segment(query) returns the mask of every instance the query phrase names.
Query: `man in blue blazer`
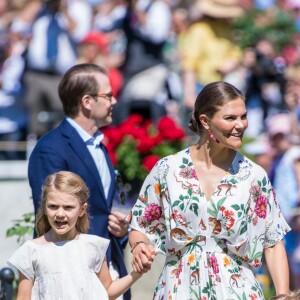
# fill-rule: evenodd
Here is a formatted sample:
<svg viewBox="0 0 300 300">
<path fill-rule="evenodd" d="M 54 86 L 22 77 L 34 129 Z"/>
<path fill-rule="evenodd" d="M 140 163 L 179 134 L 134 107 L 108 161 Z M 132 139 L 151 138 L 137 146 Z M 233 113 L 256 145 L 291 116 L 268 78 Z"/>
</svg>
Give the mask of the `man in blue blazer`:
<svg viewBox="0 0 300 300">
<path fill-rule="evenodd" d="M 128 223 L 125 215 L 119 212 L 111 212 L 112 204 L 116 191 L 116 175 L 106 150 L 101 142 L 103 135 L 99 129 L 112 123 L 112 111 L 116 101 L 112 93 L 111 85 L 104 69 L 94 64 L 80 64 L 74 66 L 65 73 L 60 82 L 58 90 L 65 114 L 65 118 L 60 125 L 39 139 L 29 159 L 28 175 L 31 188 L 35 212 L 36 213 L 40 203 L 42 186 L 46 177 L 51 173 L 62 170 L 67 170 L 76 173 L 82 177 L 90 190 L 89 205 L 89 214 L 91 218 L 91 227 L 89 233 L 97 235 L 111 240 L 110 246 L 107 252 L 107 258 L 113 278 L 114 273 L 122 277 L 127 273 L 125 267 L 123 250 L 127 243 Z M 124 300 L 130 299 L 130 291 L 123 295 Z"/>
</svg>

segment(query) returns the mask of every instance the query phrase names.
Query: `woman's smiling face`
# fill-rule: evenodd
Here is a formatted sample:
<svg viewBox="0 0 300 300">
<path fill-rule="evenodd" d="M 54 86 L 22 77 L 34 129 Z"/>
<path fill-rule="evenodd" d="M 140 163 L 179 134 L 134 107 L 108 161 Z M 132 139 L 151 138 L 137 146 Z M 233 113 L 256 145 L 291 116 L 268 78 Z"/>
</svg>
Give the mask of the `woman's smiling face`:
<svg viewBox="0 0 300 300">
<path fill-rule="evenodd" d="M 219 142 L 219 144 L 227 147 L 233 149 L 239 149 L 242 145 L 242 141 L 244 133 L 248 126 L 247 112 L 244 100 L 240 98 L 226 102 L 215 114 L 208 122 L 209 128 L 215 137 Z"/>
<path fill-rule="evenodd" d="M 45 209 L 45 214 L 46 214 L 54 235 L 57 240 L 66 240 L 73 239 L 77 231 L 75 226 L 79 217 L 80 217 L 85 213 L 86 205 L 80 206 L 79 200 L 73 195 L 53 189 L 49 193 L 47 197 Z"/>
</svg>

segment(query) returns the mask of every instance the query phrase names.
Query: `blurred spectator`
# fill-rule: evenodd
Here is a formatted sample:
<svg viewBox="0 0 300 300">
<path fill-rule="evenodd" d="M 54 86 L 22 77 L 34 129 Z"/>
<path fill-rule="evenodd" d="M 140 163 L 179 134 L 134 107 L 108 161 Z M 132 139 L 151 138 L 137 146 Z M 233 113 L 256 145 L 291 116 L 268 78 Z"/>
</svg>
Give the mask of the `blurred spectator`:
<svg viewBox="0 0 300 300">
<path fill-rule="evenodd" d="M 8 141 L 17 142 L 26 138 L 27 118 L 22 96 L 24 91 L 22 80 L 25 66 L 23 55 L 26 45 L 22 36 L 15 32 L 7 31 L 1 34 L 0 38 L 1 42 L 0 47 L 0 123 L 0 141 Z M 23 155 L 21 150 L 15 142 L 8 148 L 4 147 L 0 147 L 0 157 L 6 159 L 16 159 L 25 158 L 23 148 Z"/>
<path fill-rule="evenodd" d="M 0 0 L 0 29 L 1 31 L 7 29 L 12 21 L 14 17 L 14 13 L 11 9 L 10 5 L 9 0 Z"/>
<path fill-rule="evenodd" d="M 300 59 L 299 62 L 289 66 L 285 73 L 285 77 L 287 81 L 286 88 L 285 97 L 285 101 L 287 105 L 290 116 L 291 122 L 291 137 L 292 141 L 296 144 L 300 144 Z"/>
<path fill-rule="evenodd" d="M 123 64 L 127 44 L 126 39 L 122 26 L 123 21 L 126 14 L 127 0 L 101 0 L 101 3 L 96 6 L 96 10 L 93 23 L 93 30 L 104 33 L 106 38 L 108 41 L 108 47 L 107 52 L 109 52 L 109 58 L 111 67 L 118 68 Z"/>
<path fill-rule="evenodd" d="M 184 92 L 184 98 L 188 116 L 193 107 L 196 96 L 206 83 L 222 80 L 224 76 L 238 65 L 241 55 L 241 51 L 235 44 L 233 38 L 231 21 L 243 14 L 243 9 L 239 6 L 237 1 L 231 1 L 229 4 L 228 1 L 206 0 L 197 0 L 194 5 L 190 7 L 190 18 L 194 21 L 189 28 L 187 34 L 187 39 L 183 53 L 182 65 Z"/>
<path fill-rule="evenodd" d="M 182 117 L 182 112 L 184 108 L 183 97 L 183 86 L 181 74 L 181 63 L 183 55 L 184 50 L 182 50 L 186 47 L 187 39 L 187 33 L 190 23 L 189 13 L 187 8 L 181 6 L 179 7 L 174 7 L 172 11 L 172 25 L 169 36 L 164 47 L 164 61 L 168 67 L 169 73 L 167 80 L 167 82 L 169 93 L 169 98 L 174 101 L 168 101 L 166 106 L 167 114 L 175 120 L 179 124 L 184 127 L 186 126 Z"/>
<path fill-rule="evenodd" d="M 107 70 L 107 74 L 111 84 L 112 90 L 114 97 L 118 97 L 118 96 L 123 84 L 123 78 L 122 73 L 118 70 L 114 64 L 114 59 L 115 58 L 111 59 L 111 54 L 109 51 L 109 38 L 106 34 L 99 32 L 93 31 L 95 32 L 90 32 L 84 37 L 79 45 L 78 50 L 78 63 L 93 63 L 99 65 L 103 67 Z"/>
<path fill-rule="evenodd" d="M 90 31 L 92 27 L 93 17 L 93 12 L 92 8 L 90 4 L 88 4 L 86 0 L 61 0 L 61 10 L 65 18 L 65 23 L 69 24 L 73 24 L 73 26 L 69 26 L 71 38 L 75 41 L 76 45 L 80 42 L 85 35 Z M 49 0 L 52 1 L 54 0 Z"/>
<path fill-rule="evenodd" d="M 298 33 L 300 33 L 300 1 L 298 0 L 287 0 L 286 7 L 287 5 L 287 9 L 291 15 L 292 15 L 295 22 L 295 26 Z"/>
<path fill-rule="evenodd" d="M 274 158 L 270 174 L 270 179 L 276 192 L 276 196 L 282 212 L 289 225 L 293 228 L 293 221 L 292 223 L 294 209 L 298 207 L 300 202 L 300 145 L 294 145 L 290 140 L 291 126 L 289 113 L 273 115 L 268 121 L 267 126 L 267 130 L 271 145 L 275 151 L 275 158 Z M 296 248 L 300 246 L 300 231 L 296 231 L 295 228 L 285 236 L 286 250 L 288 255 L 290 268 L 290 283 L 291 289 L 300 289 L 300 259 L 294 260 L 299 257 L 295 256 Z"/>
<path fill-rule="evenodd" d="M 252 142 L 246 144 L 243 148 L 245 152 L 251 156 L 256 163 L 265 169 L 268 174 L 270 173 L 271 166 L 273 159 L 274 155 L 273 150 L 270 145 L 268 138 L 265 134 L 263 134 L 259 136 Z"/>
<path fill-rule="evenodd" d="M 283 59 L 276 54 L 273 44 L 266 38 L 262 38 L 257 41 L 255 46 L 256 62 L 251 69 L 251 75 L 248 79 L 248 87 L 246 93 L 247 102 L 246 103 L 249 113 L 249 121 L 253 126 L 250 132 L 246 133 L 250 136 L 254 137 L 264 131 L 266 119 L 271 116 L 287 109 L 283 98 L 285 81 L 284 79 L 285 63 Z"/>
<path fill-rule="evenodd" d="M 156 120 L 166 113 L 165 106 L 165 102 L 167 99 L 167 94 L 165 89 L 168 76 L 168 70 L 163 60 L 163 49 L 170 32 L 171 26 L 171 9 L 167 0 L 142 0 L 134 1 L 130 0 L 128 4 L 126 15 L 122 26 L 127 40 L 126 54 L 124 63 L 121 69 L 124 76 L 124 87 L 120 95 L 120 98 L 115 110 L 118 121 L 123 121 L 134 108 Z"/>
<path fill-rule="evenodd" d="M 26 90 L 26 101 L 29 117 L 29 133 L 34 133 L 38 137 L 56 125 L 63 115 L 62 108 L 57 92 L 57 88 L 62 74 L 77 62 L 76 46 L 79 40 L 90 30 L 92 13 L 90 6 L 83 0 L 70 1 L 58 0 L 43 0 L 43 5 L 32 25 L 32 37 L 29 44 L 26 59 L 27 66 L 24 78 Z"/>
<path fill-rule="evenodd" d="M 276 4 L 276 0 L 255 0 L 254 3 L 255 8 L 257 8 L 257 9 L 265 11 L 265 10 L 272 9 Z"/>
<path fill-rule="evenodd" d="M 165 61 L 170 65 L 171 69 L 175 69 L 179 74 L 180 68 L 183 52 L 183 50 L 186 46 L 185 45 L 187 42 L 186 34 L 188 30 L 190 24 L 190 20 L 189 16 L 188 9 L 181 7 L 172 9 L 172 24 L 166 47 L 168 51 L 164 50 L 165 54 Z"/>
<path fill-rule="evenodd" d="M 254 48 L 248 48 L 244 49 L 242 56 L 239 63 L 237 65 L 232 71 L 230 71 L 225 75 L 223 80 L 230 83 L 238 88 L 245 95 L 249 87 L 249 82 L 253 73 L 253 69 L 257 61 L 256 60 L 256 53 Z M 248 112 L 248 118 L 249 116 L 249 110 Z M 250 128 L 253 125 L 251 124 Z M 246 130 L 249 131 L 249 128 Z"/>
<path fill-rule="evenodd" d="M 295 34 L 293 37 L 292 43 L 289 43 L 284 46 L 282 53 L 282 55 L 286 62 L 287 66 L 296 64 L 299 60 L 300 62 L 300 34 Z"/>
<path fill-rule="evenodd" d="M 21 36 L 25 39 L 27 44 L 31 34 L 31 28 L 34 21 L 36 17 L 42 6 L 42 1 L 40 0 L 30 0 L 28 1 L 23 1 L 19 2 L 18 6 L 15 11 L 14 13 L 14 17 L 10 25 L 10 28 L 12 32 Z"/>
<path fill-rule="evenodd" d="M 132 80 L 134 75 L 139 74 L 143 71 L 150 71 L 149 69 L 158 66 L 163 67 L 162 53 L 164 45 L 169 35 L 171 27 L 171 9 L 167 2 L 163 0 L 156 0 L 152 1 L 148 0 L 139 0 L 137 1 L 129 1 L 129 5 L 126 16 L 124 20 L 123 26 L 127 40 L 127 47 L 126 58 L 122 69 L 127 81 Z"/>
<path fill-rule="evenodd" d="M 94 29 L 95 29 L 102 32 L 110 32 L 115 30 L 115 29 L 120 27 L 126 14 L 126 10 L 127 2 L 126 0 L 101 0 L 99 4 L 96 7 L 96 13 L 94 19 Z"/>
</svg>

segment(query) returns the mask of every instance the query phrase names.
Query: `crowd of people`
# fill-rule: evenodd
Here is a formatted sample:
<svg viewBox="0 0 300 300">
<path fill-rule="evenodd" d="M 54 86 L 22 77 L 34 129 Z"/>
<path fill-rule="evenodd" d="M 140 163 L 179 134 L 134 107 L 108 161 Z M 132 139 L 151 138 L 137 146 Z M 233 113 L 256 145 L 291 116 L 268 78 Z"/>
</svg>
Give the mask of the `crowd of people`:
<svg viewBox="0 0 300 300">
<path fill-rule="evenodd" d="M 147 116 L 155 120 L 168 113 L 184 125 L 187 123 L 197 94 L 205 84 L 222 79 L 235 85 L 246 94 L 248 113 L 252 126 L 246 134 L 254 137 L 265 130 L 265 121 L 269 116 L 284 110 L 293 109 L 295 100 L 291 100 L 287 106 L 287 75 L 299 62 L 299 17 L 297 13 L 300 5 L 296 0 L 270 1 L 233 0 L 229 4 L 225 1 L 207 0 L 180 1 L 176 0 L 78 0 L 74 1 L 58 0 L 45 0 L 13 1 L 1 0 L 0 7 L 1 22 L 0 27 L 1 42 L 0 47 L 1 96 L 0 135 L 1 141 L 23 141 L 30 137 L 38 138 L 46 132 L 56 126 L 63 116 L 62 109 L 57 92 L 58 83 L 63 73 L 76 63 L 96 63 L 107 69 L 114 93 L 118 100 L 115 110 L 114 123 L 118 123 L 127 118 L 131 111 L 141 111 Z M 236 36 L 244 33 L 237 33 L 233 23 L 251 9 L 256 8 L 266 12 L 277 10 L 285 11 L 295 23 L 295 36 L 280 52 L 268 36 L 261 36 L 249 47 L 241 48 Z M 16 159 L 20 153 L 12 151 L 1 151 L 1 157 L 8 159 Z M 292 77 L 289 84 L 297 86 L 299 82 Z M 266 22 L 260 18 L 257 22 Z"/>
<path fill-rule="evenodd" d="M 114 279 L 128 275 L 122 258 L 130 222 L 132 228 L 129 240 L 132 250 L 134 271 L 141 274 L 148 271 L 157 252 L 167 254 L 167 261 L 155 291 L 157 299 L 172 297 L 173 293 L 185 294 L 193 290 L 196 297 L 206 296 L 210 299 L 225 299 L 231 296 L 262 299 L 263 294 L 250 269 L 264 264 L 263 253 L 278 295 L 300 288 L 300 53 L 299 39 L 300 1 L 202 0 L 187 1 L 171 0 L 45 0 L 16 1 L 0 0 L 0 141 L 23 141 L 32 137 L 37 143 L 29 159 L 29 175 L 36 215 L 40 209 L 42 187 L 46 179 L 55 172 L 64 170 L 79 174 L 89 189 L 89 210 L 91 217 L 90 230 L 72 232 L 71 239 L 78 239 L 77 234 L 87 232 L 112 240 L 104 247 L 107 254 L 107 265 Z M 111 213 L 112 200 L 117 188 L 115 172 L 102 143 L 101 127 L 122 122 L 134 111 L 155 121 L 164 115 L 169 115 L 186 128 L 187 132 L 197 143 L 173 158 L 162 159 L 153 169 L 145 181 L 138 200 L 133 209 L 132 221 L 120 212 Z M 285 11 L 294 22 L 295 32 L 290 42 L 280 52 L 269 36 L 259 36 L 253 44 L 243 49 L 237 42 L 233 22 L 254 8 L 267 13 L 276 10 Z M 37 235 L 43 243 L 51 242 L 57 226 L 48 217 L 51 226 Z M 0 148 L 1 159 L 23 159 L 23 154 L 17 149 Z M 197 281 L 202 286 L 214 286 L 213 291 L 193 289 Z M 168 173 L 181 163 L 179 174 Z M 284 247 L 280 240 L 284 241 L 289 267 L 288 272 Z M 250 159 L 236 152 L 240 147 Z M 191 199 L 189 205 L 180 203 L 181 199 Z M 137 279 L 134 272 L 128 287 Z M 228 290 L 221 287 L 222 282 L 228 282 Z M 203 212 L 197 205 L 206 202 Z M 130 299 L 130 291 L 124 294 L 124 299 Z M 251 141 L 242 145 L 243 137 Z M 201 248 L 205 249 L 205 260 Z"/>
</svg>

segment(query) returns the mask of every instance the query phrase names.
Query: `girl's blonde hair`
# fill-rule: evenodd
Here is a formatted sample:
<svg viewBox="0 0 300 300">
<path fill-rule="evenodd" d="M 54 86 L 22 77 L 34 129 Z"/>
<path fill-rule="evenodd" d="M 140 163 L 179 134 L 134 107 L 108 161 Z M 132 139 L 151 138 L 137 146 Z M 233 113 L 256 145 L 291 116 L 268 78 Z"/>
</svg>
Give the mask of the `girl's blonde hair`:
<svg viewBox="0 0 300 300">
<path fill-rule="evenodd" d="M 81 207 L 86 204 L 89 197 L 89 190 L 82 178 L 78 175 L 72 172 L 68 171 L 59 171 L 48 176 L 45 181 L 42 190 L 41 203 L 36 218 L 36 229 L 38 236 L 42 236 L 51 229 L 47 216 L 45 213 L 46 207 L 46 203 L 48 196 L 49 192 L 53 191 L 57 191 L 67 193 L 77 198 Z M 89 218 L 86 207 L 85 213 L 77 219 L 76 228 L 78 232 L 85 233 L 89 230 Z"/>
</svg>

